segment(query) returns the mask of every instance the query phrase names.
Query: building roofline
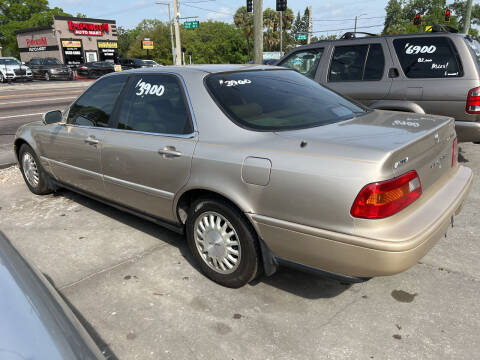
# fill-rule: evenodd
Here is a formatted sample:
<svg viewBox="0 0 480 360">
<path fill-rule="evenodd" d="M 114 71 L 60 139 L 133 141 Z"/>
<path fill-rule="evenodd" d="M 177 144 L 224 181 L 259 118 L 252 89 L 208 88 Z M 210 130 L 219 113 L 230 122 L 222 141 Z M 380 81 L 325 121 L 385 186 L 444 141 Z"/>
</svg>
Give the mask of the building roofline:
<svg viewBox="0 0 480 360">
<path fill-rule="evenodd" d="M 78 17 L 64 16 L 54 15 L 54 19 L 57 20 L 69 20 L 83 22 L 103 23 L 114 24 L 116 24 L 116 20 L 99 19 L 89 18 Z"/>
<path fill-rule="evenodd" d="M 41 26 L 28 28 L 24 29 L 17 30 L 16 29 L 15 34 L 25 33 L 28 32 L 32 32 L 45 30 L 49 30 L 53 29 L 53 26 L 48 25 L 46 26 Z"/>
</svg>

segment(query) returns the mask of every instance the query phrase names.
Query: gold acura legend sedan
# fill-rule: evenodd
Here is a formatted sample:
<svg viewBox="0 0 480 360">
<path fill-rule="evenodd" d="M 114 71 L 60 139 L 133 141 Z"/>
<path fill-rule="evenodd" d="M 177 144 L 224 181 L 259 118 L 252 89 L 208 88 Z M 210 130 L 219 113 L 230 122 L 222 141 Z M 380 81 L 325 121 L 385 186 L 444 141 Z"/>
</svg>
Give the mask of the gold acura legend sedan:
<svg viewBox="0 0 480 360">
<path fill-rule="evenodd" d="M 228 287 L 241 287 L 263 271 L 269 276 L 282 264 L 299 267 L 351 282 L 361 281 L 371 277 L 398 273 L 414 265 L 446 232 L 466 197 L 472 182 L 472 170 L 457 163 L 458 150 L 453 118 L 372 110 L 350 101 L 292 70 L 269 66 L 225 65 L 149 68 L 110 74 L 99 79 L 65 110 L 45 113 L 43 120 L 20 127 L 16 135 L 15 152 L 27 185 L 34 194 L 46 194 L 60 187 L 71 189 L 186 234 L 189 248 L 204 273 L 213 280 Z"/>
</svg>

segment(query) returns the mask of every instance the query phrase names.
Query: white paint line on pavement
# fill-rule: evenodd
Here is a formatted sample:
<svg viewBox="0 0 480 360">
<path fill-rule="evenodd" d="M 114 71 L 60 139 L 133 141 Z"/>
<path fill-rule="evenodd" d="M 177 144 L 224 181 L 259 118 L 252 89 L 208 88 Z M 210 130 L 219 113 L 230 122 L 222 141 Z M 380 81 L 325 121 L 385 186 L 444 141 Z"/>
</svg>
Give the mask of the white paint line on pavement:
<svg viewBox="0 0 480 360">
<path fill-rule="evenodd" d="M 41 115 L 45 113 L 43 112 L 39 113 L 24 114 L 18 115 L 13 115 L 0 117 L 0 120 L 5 119 L 20 117 L 26 117 L 30 116 Z"/>
<path fill-rule="evenodd" d="M 72 97 L 54 98 L 36 99 L 31 100 L 27 100 L 11 102 L 0 103 L 0 105 L 20 104 L 23 103 L 39 102 L 46 101 L 59 100 L 74 99 L 78 97 L 74 96 Z"/>
</svg>

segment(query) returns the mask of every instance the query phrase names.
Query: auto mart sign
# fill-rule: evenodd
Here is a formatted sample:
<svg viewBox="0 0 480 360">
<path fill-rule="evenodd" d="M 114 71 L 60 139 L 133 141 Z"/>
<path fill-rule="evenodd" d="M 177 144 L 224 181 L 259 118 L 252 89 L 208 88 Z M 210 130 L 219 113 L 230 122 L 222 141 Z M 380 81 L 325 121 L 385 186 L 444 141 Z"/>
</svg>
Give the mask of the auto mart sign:
<svg viewBox="0 0 480 360">
<path fill-rule="evenodd" d="M 103 36 L 104 32 L 109 33 L 109 25 L 105 23 L 101 24 L 87 23 L 80 22 L 68 21 L 68 26 L 69 30 L 73 32 L 76 35 L 78 35 Z"/>
</svg>

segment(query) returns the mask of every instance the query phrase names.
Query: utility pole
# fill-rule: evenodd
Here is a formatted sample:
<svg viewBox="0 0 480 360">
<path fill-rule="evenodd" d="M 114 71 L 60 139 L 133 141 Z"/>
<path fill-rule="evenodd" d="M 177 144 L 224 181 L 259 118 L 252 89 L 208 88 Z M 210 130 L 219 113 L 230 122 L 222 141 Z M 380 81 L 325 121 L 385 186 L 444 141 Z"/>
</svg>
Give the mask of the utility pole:
<svg viewBox="0 0 480 360">
<path fill-rule="evenodd" d="M 280 11 L 280 55 L 282 58 L 283 54 L 283 13 L 284 12 Z"/>
<path fill-rule="evenodd" d="M 254 21 L 254 64 L 263 64 L 263 0 L 254 0 L 254 7 L 253 11 Z"/>
<path fill-rule="evenodd" d="M 470 33 L 469 32 L 471 20 L 472 4 L 472 0 L 467 0 L 466 15 L 465 13 L 464 24 L 463 32 L 466 34 Z"/>
<path fill-rule="evenodd" d="M 356 33 L 357 25 L 357 18 L 359 17 L 355 16 L 354 31 L 354 33 Z"/>
<path fill-rule="evenodd" d="M 312 25 L 312 6 L 308 6 L 308 31 L 307 40 L 307 44 L 309 44 L 311 43 Z"/>
<path fill-rule="evenodd" d="M 172 23 L 170 7 L 170 3 L 158 2 L 156 2 L 156 4 L 169 6 L 168 7 L 168 12 L 170 31 L 171 42 L 172 54 L 172 59 L 174 66 L 175 64 L 175 57 L 176 59 L 175 52 L 174 42 L 173 33 L 173 27 Z"/>
<path fill-rule="evenodd" d="M 181 41 L 180 37 L 179 20 L 178 1 L 179 0 L 173 0 L 174 16 L 175 37 L 176 43 L 176 49 L 175 64 L 178 65 L 182 65 Z"/>
</svg>

